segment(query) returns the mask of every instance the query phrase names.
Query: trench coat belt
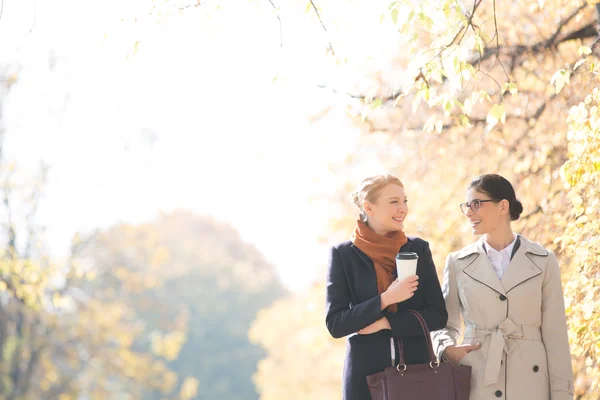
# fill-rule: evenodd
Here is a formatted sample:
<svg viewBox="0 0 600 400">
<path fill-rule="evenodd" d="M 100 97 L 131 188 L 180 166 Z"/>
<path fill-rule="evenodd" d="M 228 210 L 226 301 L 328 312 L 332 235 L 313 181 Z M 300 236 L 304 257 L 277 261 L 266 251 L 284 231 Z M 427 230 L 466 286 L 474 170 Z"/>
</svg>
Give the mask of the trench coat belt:
<svg viewBox="0 0 600 400">
<path fill-rule="evenodd" d="M 484 381 L 485 386 L 497 383 L 499 378 L 500 371 L 503 352 L 509 355 L 516 345 L 514 339 L 542 341 L 541 326 L 516 325 L 509 317 L 493 329 L 485 329 L 472 325 L 467 325 L 465 333 L 465 339 L 477 338 L 483 343 L 490 335 L 491 339 L 487 354 Z"/>
</svg>

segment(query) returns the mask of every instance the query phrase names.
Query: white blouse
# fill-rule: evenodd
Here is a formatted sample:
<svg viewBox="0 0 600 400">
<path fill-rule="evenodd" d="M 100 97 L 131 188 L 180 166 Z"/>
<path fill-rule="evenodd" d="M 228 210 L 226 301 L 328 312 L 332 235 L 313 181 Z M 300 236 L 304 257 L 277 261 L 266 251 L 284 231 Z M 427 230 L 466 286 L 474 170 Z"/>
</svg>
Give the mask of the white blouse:
<svg viewBox="0 0 600 400">
<path fill-rule="evenodd" d="M 517 237 L 515 234 L 513 241 L 505 248 L 499 251 L 495 250 L 484 238 L 484 248 L 490 261 L 493 266 L 496 273 L 499 279 L 501 279 L 508 266 L 510 262 L 513 249 L 516 242 Z"/>
</svg>

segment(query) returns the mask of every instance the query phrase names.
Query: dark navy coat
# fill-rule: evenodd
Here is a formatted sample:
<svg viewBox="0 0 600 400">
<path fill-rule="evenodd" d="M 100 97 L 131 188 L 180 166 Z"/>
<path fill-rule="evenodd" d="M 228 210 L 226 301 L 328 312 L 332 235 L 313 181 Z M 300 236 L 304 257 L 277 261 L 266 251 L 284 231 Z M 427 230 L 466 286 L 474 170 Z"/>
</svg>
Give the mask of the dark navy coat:
<svg viewBox="0 0 600 400">
<path fill-rule="evenodd" d="M 416 237 L 409 237 L 408 241 L 399 251 L 414 252 L 418 254 L 417 274 L 419 278 L 418 288 L 413 297 L 398 304 L 398 312 L 392 313 L 381 309 L 381 298 L 377 290 L 375 270 L 371 259 L 349 241 L 340 244 L 331 248 L 326 289 L 326 325 L 334 339 L 348 336 L 343 375 L 343 400 L 367 400 L 371 399 L 366 380 L 366 376 L 383 370 L 392 363 L 391 354 L 390 337 L 394 336 L 402 338 L 406 364 L 428 363 L 429 359 L 425 338 L 417 319 L 404 310 L 413 309 L 419 311 L 424 318 L 431 331 L 445 328 L 448 315 L 428 242 Z M 392 330 L 384 330 L 368 335 L 354 334 L 384 316 L 388 318 Z M 396 348 L 395 360 L 398 360 L 398 352 Z"/>
</svg>

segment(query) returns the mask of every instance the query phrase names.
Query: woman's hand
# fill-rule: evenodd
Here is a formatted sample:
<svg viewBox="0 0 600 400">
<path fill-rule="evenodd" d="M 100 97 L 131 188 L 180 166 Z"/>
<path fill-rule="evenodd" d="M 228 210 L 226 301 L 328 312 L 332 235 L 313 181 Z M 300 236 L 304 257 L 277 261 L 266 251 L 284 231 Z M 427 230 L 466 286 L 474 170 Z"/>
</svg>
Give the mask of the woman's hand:
<svg viewBox="0 0 600 400">
<path fill-rule="evenodd" d="M 447 359 L 449 361 L 453 364 L 458 364 L 466 355 L 472 351 L 480 348 L 481 344 L 477 343 L 472 345 L 466 345 L 448 346 L 445 350 L 443 354 L 443 358 Z"/>
<path fill-rule="evenodd" d="M 357 332 L 358 334 L 365 335 L 375 333 L 381 330 L 387 329 L 391 329 L 388 319 L 385 317 L 383 317 L 370 325 L 362 329 Z"/>
<path fill-rule="evenodd" d="M 414 275 L 408 277 L 401 281 L 396 279 L 392 283 L 388 288 L 381 296 L 382 310 L 389 306 L 389 305 L 402 302 L 412 297 L 417 289 L 418 285 L 418 275 Z"/>
</svg>

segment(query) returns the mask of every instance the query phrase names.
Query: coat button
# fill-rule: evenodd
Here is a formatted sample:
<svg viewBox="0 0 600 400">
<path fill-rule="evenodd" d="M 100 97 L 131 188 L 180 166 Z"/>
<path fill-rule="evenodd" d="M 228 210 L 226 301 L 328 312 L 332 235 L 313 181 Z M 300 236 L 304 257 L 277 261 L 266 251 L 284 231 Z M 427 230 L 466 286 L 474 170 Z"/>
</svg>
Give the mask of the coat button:
<svg viewBox="0 0 600 400">
<path fill-rule="evenodd" d="M 535 372 L 538 372 L 539 370 L 539 368 L 536 364 L 533 368 L 534 373 Z"/>
<path fill-rule="evenodd" d="M 502 391 L 498 390 L 495 392 L 496 397 L 502 397 Z"/>
<path fill-rule="evenodd" d="M 499 298 L 501 301 L 505 301 L 507 299 L 506 296 L 505 296 L 501 294 L 499 297 Z"/>
</svg>

